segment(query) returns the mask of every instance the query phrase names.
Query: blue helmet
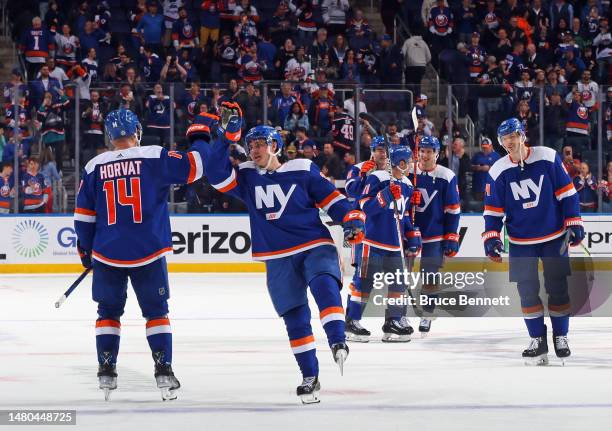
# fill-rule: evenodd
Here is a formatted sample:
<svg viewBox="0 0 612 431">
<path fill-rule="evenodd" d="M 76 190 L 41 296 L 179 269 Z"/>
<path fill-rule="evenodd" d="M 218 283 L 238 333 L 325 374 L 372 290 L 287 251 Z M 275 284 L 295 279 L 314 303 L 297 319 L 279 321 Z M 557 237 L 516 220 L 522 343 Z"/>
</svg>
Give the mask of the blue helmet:
<svg viewBox="0 0 612 431">
<path fill-rule="evenodd" d="M 136 115 L 131 111 L 124 108 L 112 111 L 105 117 L 105 126 L 106 132 L 110 140 L 112 141 L 123 137 L 136 136 L 137 141 L 140 142 L 142 131 L 142 127 Z"/>
<path fill-rule="evenodd" d="M 498 141 L 501 143 L 502 137 L 516 132 L 522 135 L 526 133 L 523 124 L 519 119 L 515 118 L 511 118 L 506 120 L 501 123 L 497 130 Z"/>
<path fill-rule="evenodd" d="M 370 147 L 372 154 L 376 149 L 380 147 L 386 148 L 387 146 L 387 142 L 385 137 L 383 136 L 378 135 L 378 136 L 373 137 L 371 143 L 370 142 Z"/>
<path fill-rule="evenodd" d="M 389 155 L 391 166 L 398 166 L 403 159 L 408 165 L 412 158 L 412 151 L 408 146 L 404 145 L 389 145 Z"/>
<path fill-rule="evenodd" d="M 435 152 L 439 152 L 440 150 L 440 144 L 439 140 L 435 137 L 431 136 L 423 136 L 420 140 L 418 144 L 419 148 L 429 148 L 433 150 Z"/>
<path fill-rule="evenodd" d="M 273 127 L 265 125 L 261 125 L 250 129 L 245 137 L 245 142 L 248 148 L 249 143 L 254 140 L 263 139 L 266 141 L 268 146 L 272 145 L 273 141 L 277 141 L 277 152 L 281 151 L 284 145 L 283 139 L 280 133 Z"/>
</svg>

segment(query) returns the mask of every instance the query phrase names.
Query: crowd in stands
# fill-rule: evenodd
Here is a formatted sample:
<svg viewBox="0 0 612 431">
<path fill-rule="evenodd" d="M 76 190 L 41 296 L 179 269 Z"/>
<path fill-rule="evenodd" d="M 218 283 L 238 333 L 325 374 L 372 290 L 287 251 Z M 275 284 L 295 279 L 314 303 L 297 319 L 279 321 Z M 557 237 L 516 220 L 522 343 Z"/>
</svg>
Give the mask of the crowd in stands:
<svg viewBox="0 0 612 431">
<path fill-rule="evenodd" d="M 608 212 L 612 189 L 611 164 L 605 172 L 594 173 L 598 127 L 604 129 L 604 162 L 609 155 L 612 138 L 612 87 L 608 77 L 612 55 L 612 36 L 609 29 L 610 3 L 599 0 L 383 0 L 378 2 L 385 29 L 376 33 L 360 9 L 348 0 L 130 0 L 50 1 L 25 0 L 8 4 L 13 37 L 23 59 L 23 67 L 16 67 L 4 88 L 4 128 L 0 130 L 0 158 L 3 162 L 0 212 L 14 193 L 9 166 L 16 152 L 21 162 L 20 209 L 27 210 L 24 179 L 41 181 L 36 193 L 47 198 L 37 211 L 49 210 L 50 185 L 59 180 L 69 168 L 80 169 L 90 158 L 109 149 L 102 127 L 108 111 L 122 107 L 135 111 L 144 126 L 142 145 L 162 145 L 170 149 L 185 149 L 184 132 L 197 113 L 216 113 L 223 100 L 236 100 L 243 109 L 246 129 L 266 122 L 281 129 L 286 144 L 283 159 L 311 158 L 330 180 L 343 180 L 352 165 L 369 157 L 369 141 L 384 130 L 390 143 L 412 145 L 416 135 L 435 134 L 444 145 L 439 161 L 457 173 L 464 211 L 479 210 L 487 169 L 503 152 L 495 140 L 495 125 L 513 115 L 523 120 L 530 145 L 547 145 L 563 153 L 571 152 L 571 168 L 585 211 L 596 211 L 597 193 L 602 191 Z M 428 97 L 422 91 L 422 80 L 430 63 L 453 87 L 461 116 L 468 114 L 475 121 L 480 151 L 470 157 L 466 148 L 466 131 L 450 120 L 436 128 L 436 120 L 427 116 Z M 206 181 L 173 190 L 175 202 L 186 202 L 190 212 L 242 212 L 242 204 L 216 192 Z M 395 16 L 404 20 L 412 36 L 405 40 L 393 40 Z M 367 89 L 403 88 L 411 92 L 354 93 L 355 84 Z M 232 162 L 239 163 L 248 157 L 241 145 L 232 149 Z M 409 111 L 416 107 L 419 124 L 412 124 Z M 82 166 L 74 166 L 76 140 Z M 540 122 L 544 122 L 544 137 L 540 137 Z M 355 149 L 357 132 L 361 146 Z"/>
</svg>

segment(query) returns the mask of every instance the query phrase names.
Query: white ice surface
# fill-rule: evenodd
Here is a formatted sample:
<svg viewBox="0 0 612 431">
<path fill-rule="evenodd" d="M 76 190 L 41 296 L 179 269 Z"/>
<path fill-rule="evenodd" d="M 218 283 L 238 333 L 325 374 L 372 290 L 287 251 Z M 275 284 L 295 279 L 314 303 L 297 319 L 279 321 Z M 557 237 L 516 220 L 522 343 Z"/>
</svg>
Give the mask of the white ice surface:
<svg viewBox="0 0 612 431">
<path fill-rule="evenodd" d="M 448 318 L 435 320 L 430 337 L 405 344 L 388 345 L 375 341 L 368 344 L 353 344 L 342 378 L 332 360 L 320 323 L 313 320 L 320 364 L 321 404 L 302 406 L 293 392 L 301 377 L 289 347 L 283 323 L 276 316 L 266 292 L 264 275 L 171 274 L 171 315 L 174 344 L 173 367 L 183 386 L 177 401 L 163 403 L 153 382 L 152 361 L 146 340 L 144 323 L 132 292 L 128 292 L 128 304 L 122 320 L 122 339 L 118 365 L 119 387 L 107 403 L 97 386 L 94 329 L 96 307 L 90 296 L 91 277 L 87 278 L 59 310 L 52 305 L 76 276 L 43 275 L 0 276 L 0 409 L 76 409 L 78 429 L 107 430 L 322 430 L 533 430 L 596 430 L 612 428 L 612 318 L 578 318 L 571 321 L 570 345 L 574 353 L 566 367 L 561 367 L 553 352 L 550 367 L 524 367 L 519 355 L 528 342 L 521 318 Z M 381 320 L 364 318 L 364 323 L 379 340 Z"/>
</svg>

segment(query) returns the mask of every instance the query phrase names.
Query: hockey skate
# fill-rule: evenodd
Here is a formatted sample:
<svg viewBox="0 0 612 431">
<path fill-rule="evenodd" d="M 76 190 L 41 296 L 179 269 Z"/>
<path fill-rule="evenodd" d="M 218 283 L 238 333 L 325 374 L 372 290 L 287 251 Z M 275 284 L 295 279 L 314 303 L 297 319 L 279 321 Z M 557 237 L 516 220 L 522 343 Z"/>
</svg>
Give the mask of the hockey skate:
<svg viewBox="0 0 612 431">
<path fill-rule="evenodd" d="M 525 361 L 525 365 L 536 365 L 534 366 L 548 365 L 548 349 L 546 335 L 543 336 L 531 338 L 531 341 L 527 349 L 523 350 L 522 356 Z"/>
<path fill-rule="evenodd" d="M 425 338 L 429 333 L 431 328 L 431 324 L 433 320 L 432 318 L 428 317 L 424 317 L 420 319 L 419 327 L 420 328 L 418 328 L 422 338 Z"/>
<path fill-rule="evenodd" d="M 349 347 L 344 343 L 336 343 L 331 346 L 332 352 L 333 357 L 335 362 L 338 364 L 341 376 L 343 375 L 343 365 L 346 360 L 349 353 Z"/>
<path fill-rule="evenodd" d="M 360 342 L 365 343 L 369 342 L 370 331 L 362 327 L 359 320 L 348 319 L 346 323 L 345 332 L 347 341 Z"/>
<path fill-rule="evenodd" d="M 170 364 L 164 363 L 164 352 L 154 352 L 153 356 L 155 363 L 155 377 L 157 385 L 161 392 L 162 401 L 173 400 L 177 399 L 177 391 L 180 387 L 180 383 L 174 374 Z"/>
<path fill-rule="evenodd" d="M 319 403 L 320 401 L 319 397 L 320 385 L 318 377 L 304 377 L 302 384 L 298 386 L 296 392 L 298 396 L 301 400 L 303 404 Z"/>
<path fill-rule="evenodd" d="M 410 335 L 412 332 L 412 328 L 401 320 L 391 319 L 387 319 L 382 327 L 383 333 L 382 342 L 410 342 Z"/>
<path fill-rule="evenodd" d="M 117 389 L 117 376 L 116 369 L 115 365 L 110 363 L 111 358 L 111 354 L 108 352 L 104 352 L 102 355 L 103 363 L 99 365 L 97 376 L 99 380 L 99 388 L 104 391 L 104 395 L 105 401 L 109 400 L 111 391 Z"/>
<path fill-rule="evenodd" d="M 568 343 L 567 336 L 553 336 L 554 346 L 555 351 L 556 355 L 560 359 L 563 366 L 565 365 L 565 359 L 568 358 L 571 354 Z"/>
</svg>

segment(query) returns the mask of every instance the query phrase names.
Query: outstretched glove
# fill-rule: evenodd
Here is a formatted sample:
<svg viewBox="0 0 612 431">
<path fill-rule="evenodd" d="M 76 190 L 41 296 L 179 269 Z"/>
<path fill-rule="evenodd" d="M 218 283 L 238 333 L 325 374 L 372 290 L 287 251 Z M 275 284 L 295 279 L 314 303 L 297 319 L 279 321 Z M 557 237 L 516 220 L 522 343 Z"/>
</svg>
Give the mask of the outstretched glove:
<svg viewBox="0 0 612 431">
<path fill-rule="evenodd" d="M 492 231 L 483 232 L 482 237 L 484 241 L 484 245 L 485 255 L 489 257 L 493 262 L 501 263 L 502 261 L 501 253 L 503 252 L 503 244 L 500 238 L 500 233 L 492 230 Z"/>
<path fill-rule="evenodd" d="M 406 238 L 405 243 L 405 253 L 407 257 L 416 257 L 420 252 L 422 248 L 422 243 L 421 234 L 419 229 L 415 227 L 414 230 L 409 231 L 405 233 Z"/>
<path fill-rule="evenodd" d="M 211 134 L 217 130 L 219 122 L 219 118 L 217 115 L 206 113 L 200 113 L 194 118 L 194 122 L 187 128 L 186 136 L 190 143 L 193 143 L 197 140 L 203 140 L 210 143 Z"/>
<path fill-rule="evenodd" d="M 442 246 L 443 252 L 446 257 L 452 258 L 458 253 L 459 249 L 459 235 L 455 233 L 449 233 L 444 235 L 443 243 Z"/>
<path fill-rule="evenodd" d="M 564 224 L 566 229 L 570 229 L 572 237 L 569 244 L 570 246 L 574 247 L 579 245 L 585 237 L 585 233 L 582 220 L 579 216 L 574 218 L 570 218 L 565 220 Z"/>
<path fill-rule="evenodd" d="M 343 221 L 343 225 L 344 239 L 351 244 L 356 244 L 361 243 L 364 237 L 365 223 L 366 218 L 365 213 L 359 210 L 351 210 L 344 216 Z"/>
<path fill-rule="evenodd" d="M 219 132 L 227 139 L 232 142 L 236 142 L 240 140 L 241 136 L 242 119 L 243 115 L 240 106 L 235 102 L 226 102 L 221 103 L 220 115 L 221 121 L 219 128 Z"/>
<path fill-rule="evenodd" d="M 378 202 L 381 207 L 387 207 L 389 203 L 394 201 L 400 198 L 402 194 L 401 187 L 400 185 L 392 181 L 389 186 L 377 193 L 376 197 L 377 197 Z"/>
<path fill-rule="evenodd" d="M 363 163 L 359 173 L 359 177 L 363 177 L 366 176 L 372 171 L 376 169 L 376 162 L 372 160 L 368 160 L 364 162 Z"/>
<path fill-rule="evenodd" d="M 83 249 L 80 243 L 81 242 L 77 240 L 77 250 L 83 266 L 86 268 L 91 268 L 92 266 L 92 254 L 91 250 L 87 250 Z"/>
</svg>

